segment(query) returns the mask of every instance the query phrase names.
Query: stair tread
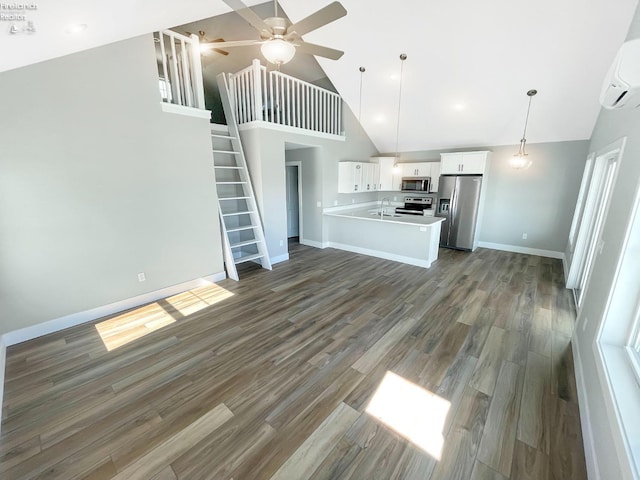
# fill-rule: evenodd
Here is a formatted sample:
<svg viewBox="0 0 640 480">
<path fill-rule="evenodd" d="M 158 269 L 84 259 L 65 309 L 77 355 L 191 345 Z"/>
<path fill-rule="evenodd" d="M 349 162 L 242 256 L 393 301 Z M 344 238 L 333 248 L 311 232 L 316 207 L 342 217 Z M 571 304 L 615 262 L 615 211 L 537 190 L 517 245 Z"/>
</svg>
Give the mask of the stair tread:
<svg viewBox="0 0 640 480">
<path fill-rule="evenodd" d="M 235 248 L 252 245 L 255 244 L 260 243 L 260 240 L 256 239 L 251 239 L 253 240 L 250 240 L 234 243 L 231 244 L 231 248 Z"/>
<path fill-rule="evenodd" d="M 221 150 L 213 149 L 212 152 L 215 153 L 228 154 L 237 155 L 240 153 L 236 151 L 225 150 Z"/>
<path fill-rule="evenodd" d="M 223 217 L 239 215 L 245 215 L 254 213 L 254 211 L 247 210 L 249 211 L 242 211 L 230 213 L 223 213 L 222 215 Z"/>
<path fill-rule="evenodd" d="M 217 181 L 216 184 L 245 184 L 248 182 L 238 181 Z"/>
<path fill-rule="evenodd" d="M 233 140 L 234 140 L 238 137 L 217 133 L 212 133 L 211 136 L 217 138 Z"/>
<path fill-rule="evenodd" d="M 249 225 L 245 226 L 231 228 L 227 228 L 227 233 L 241 231 L 257 228 L 257 225 Z"/>
<path fill-rule="evenodd" d="M 249 199 L 252 197 L 246 196 L 241 196 L 237 197 L 220 197 L 217 199 L 222 200 L 240 200 Z"/>
<path fill-rule="evenodd" d="M 252 254 L 244 256 L 236 257 L 234 257 L 234 263 L 237 264 L 249 261 L 256 259 L 263 258 L 264 256 L 265 255 L 259 253 L 257 254 Z"/>
<path fill-rule="evenodd" d="M 227 169 L 242 170 L 243 168 L 244 167 L 236 166 L 220 166 L 214 165 L 214 168 L 223 169 Z"/>
</svg>

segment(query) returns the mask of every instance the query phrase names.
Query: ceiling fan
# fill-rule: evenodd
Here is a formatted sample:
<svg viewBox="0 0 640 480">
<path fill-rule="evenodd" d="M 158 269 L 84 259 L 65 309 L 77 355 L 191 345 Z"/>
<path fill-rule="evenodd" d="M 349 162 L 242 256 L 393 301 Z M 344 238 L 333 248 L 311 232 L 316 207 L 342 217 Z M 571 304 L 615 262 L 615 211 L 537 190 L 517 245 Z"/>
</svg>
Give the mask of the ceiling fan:
<svg viewBox="0 0 640 480">
<path fill-rule="evenodd" d="M 301 20 L 293 24 L 283 17 L 278 17 L 278 9 L 277 0 L 274 0 L 274 16 L 265 19 L 261 18 L 240 0 L 222 0 L 260 33 L 260 39 L 209 43 L 202 44 L 203 47 L 222 48 L 229 48 L 256 45 L 260 44 L 262 53 L 268 61 L 279 66 L 291 60 L 297 51 L 327 58 L 337 61 L 343 55 L 342 51 L 302 41 L 301 36 L 336 20 L 346 15 L 347 11 L 338 1 L 332 3 Z"/>
<path fill-rule="evenodd" d="M 202 56 L 209 57 L 215 54 L 219 54 L 227 57 L 230 53 L 215 46 L 225 41 L 223 38 L 218 38 L 212 40 L 206 37 L 206 33 L 202 30 L 198 30 L 198 35 L 200 43 Z M 189 32 L 185 32 L 189 35 L 192 34 Z"/>
</svg>

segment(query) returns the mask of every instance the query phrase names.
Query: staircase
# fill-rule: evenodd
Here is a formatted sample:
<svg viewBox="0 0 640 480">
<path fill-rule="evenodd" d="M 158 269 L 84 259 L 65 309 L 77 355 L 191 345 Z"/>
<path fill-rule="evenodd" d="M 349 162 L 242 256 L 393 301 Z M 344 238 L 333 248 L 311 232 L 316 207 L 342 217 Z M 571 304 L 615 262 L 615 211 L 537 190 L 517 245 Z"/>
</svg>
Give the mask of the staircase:
<svg viewBox="0 0 640 480">
<path fill-rule="evenodd" d="M 223 243 L 224 259 L 228 277 L 237 281 L 239 279 L 236 264 L 252 261 L 261 264 L 263 268 L 271 270 L 271 264 L 265 242 L 264 233 L 239 135 L 233 107 L 232 107 L 226 74 L 220 74 L 217 78 L 224 111 L 228 125 L 212 125 L 212 148 Z"/>
</svg>

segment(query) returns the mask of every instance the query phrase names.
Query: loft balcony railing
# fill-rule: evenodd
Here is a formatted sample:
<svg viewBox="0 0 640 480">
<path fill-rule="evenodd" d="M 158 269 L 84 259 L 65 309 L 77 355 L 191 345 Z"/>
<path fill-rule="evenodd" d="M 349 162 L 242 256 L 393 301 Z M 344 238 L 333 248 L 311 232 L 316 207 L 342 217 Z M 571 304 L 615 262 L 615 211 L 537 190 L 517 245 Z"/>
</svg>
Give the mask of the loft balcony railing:
<svg viewBox="0 0 640 480">
<path fill-rule="evenodd" d="M 343 136 L 342 98 L 338 94 L 277 71 L 267 72 L 266 67 L 262 66 L 259 60 L 254 60 L 250 66 L 234 74 L 228 74 L 231 101 L 235 109 L 238 124 L 261 121 L 323 133 Z"/>
<path fill-rule="evenodd" d="M 163 102 L 176 105 L 201 109 L 205 108 L 201 61 L 199 40 L 197 35 L 185 36 L 170 30 L 165 30 L 153 33 L 158 61 L 159 87 Z"/>
</svg>

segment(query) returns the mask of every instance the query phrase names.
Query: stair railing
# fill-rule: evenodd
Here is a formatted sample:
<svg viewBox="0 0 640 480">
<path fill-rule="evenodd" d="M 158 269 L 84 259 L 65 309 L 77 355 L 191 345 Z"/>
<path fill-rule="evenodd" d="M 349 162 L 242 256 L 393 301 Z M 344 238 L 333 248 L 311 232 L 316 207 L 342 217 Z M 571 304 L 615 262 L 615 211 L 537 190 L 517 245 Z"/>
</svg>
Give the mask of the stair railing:
<svg viewBox="0 0 640 480">
<path fill-rule="evenodd" d="M 238 124 L 261 121 L 335 135 L 343 136 L 342 99 L 338 94 L 277 71 L 267 72 L 266 67 L 261 65 L 259 60 L 253 60 L 251 65 L 229 76 L 231 94 Z"/>
</svg>

